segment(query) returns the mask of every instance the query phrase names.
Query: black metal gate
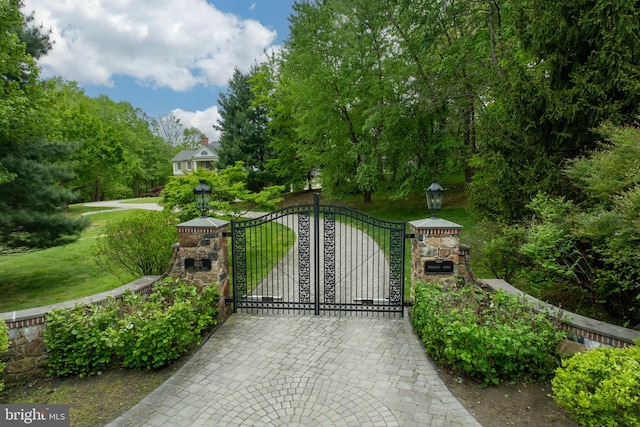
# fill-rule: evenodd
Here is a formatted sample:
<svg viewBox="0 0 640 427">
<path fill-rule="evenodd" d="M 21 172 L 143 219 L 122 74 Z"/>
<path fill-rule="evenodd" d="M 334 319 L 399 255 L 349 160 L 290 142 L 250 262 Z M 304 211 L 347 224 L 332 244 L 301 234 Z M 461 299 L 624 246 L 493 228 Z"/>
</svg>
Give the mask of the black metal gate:
<svg viewBox="0 0 640 427">
<path fill-rule="evenodd" d="M 234 312 L 289 312 L 305 314 L 350 314 L 403 316 L 405 223 L 388 221 L 375 218 L 347 207 L 320 204 L 317 193 L 312 204 L 287 207 L 255 219 L 231 221 L 232 245 Z"/>
</svg>

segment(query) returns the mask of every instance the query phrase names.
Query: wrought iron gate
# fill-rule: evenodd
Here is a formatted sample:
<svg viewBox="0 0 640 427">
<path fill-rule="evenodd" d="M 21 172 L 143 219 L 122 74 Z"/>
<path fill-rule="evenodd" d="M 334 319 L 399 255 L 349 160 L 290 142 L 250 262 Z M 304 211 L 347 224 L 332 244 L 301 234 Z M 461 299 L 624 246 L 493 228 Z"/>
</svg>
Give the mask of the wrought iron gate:
<svg viewBox="0 0 640 427">
<path fill-rule="evenodd" d="M 255 219 L 231 221 L 234 312 L 291 312 L 305 314 L 338 313 L 373 314 L 395 316 L 403 316 L 405 233 L 405 223 L 388 221 L 375 218 L 347 207 L 320 204 L 317 193 L 312 204 L 287 207 Z"/>
</svg>

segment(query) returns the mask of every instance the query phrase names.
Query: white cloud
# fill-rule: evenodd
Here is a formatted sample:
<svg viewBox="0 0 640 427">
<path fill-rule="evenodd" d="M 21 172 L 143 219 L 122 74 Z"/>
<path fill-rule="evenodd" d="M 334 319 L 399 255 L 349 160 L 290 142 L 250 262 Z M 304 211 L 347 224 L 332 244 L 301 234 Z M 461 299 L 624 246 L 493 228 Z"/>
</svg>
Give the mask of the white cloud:
<svg viewBox="0 0 640 427">
<path fill-rule="evenodd" d="M 198 110 L 194 112 L 186 111 L 179 109 L 175 109 L 172 111 L 173 115 L 181 121 L 182 125 L 186 128 L 196 127 L 208 137 L 210 141 L 219 141 L 220 137 L 220 131 L 214 130 L 213 125 L 216 124 L 220 115 L 217 106 L 212 106 L 203 111 Z"/>
<path fill-rule="evenodd" d="M 53 49 L 39 61 L 43 76 L 60 75 L 64 78 L 86 84 L 112 86 L 114 75 L 131 76 L 143 84 L 153 87 L 166 87 L 178 91 L 189 91 L 197 85 L 210 86 L 225 86 L 232 75 L 234 66 L 244 71 L 253 63 L 264 58 L 264 51 L 271 49 L 277 33 L 254 20 L 241 20 L 234 15 L 221 12 L 204 0 L 54 0 L 25 0 L 24 12 L 35 11 L 35 22 L 52 30 Z"/>
</svg>

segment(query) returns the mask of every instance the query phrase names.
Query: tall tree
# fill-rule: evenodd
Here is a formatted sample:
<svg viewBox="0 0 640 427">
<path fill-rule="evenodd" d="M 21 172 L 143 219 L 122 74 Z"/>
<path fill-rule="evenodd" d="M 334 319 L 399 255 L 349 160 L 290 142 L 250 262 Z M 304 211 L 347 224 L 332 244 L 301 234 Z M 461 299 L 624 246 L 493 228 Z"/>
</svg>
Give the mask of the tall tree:
<svg viewBox="0 0 640 427">
<path fill-rule="evenodd" d="M 0 0 L 0 234 L 0 249 L 28 247 L 45 247 L 61 244 L 75 239 L 88 224 L 86 219 L 71 219 L 64 215 L 64 208 L 75 196 L 62 185 L 73 176 L 68 161 L 68 157 L 73 147 L 69 144 L 52 143 L 42 138 L 50 129 L 52 123 L 48 109 L 50 100 L 39 79 L 35 59 L 46 52 L 50 46 L 47 34 L 31 24 L 32 19 L 24 17 L 20 11 L 21 1 Z"/>
<path fill-rule="evenodd" d="M 220 144 L 218 151 L 220 168 L 231 166 L 240 160 L 248 170 L 248 188 L 253 191 L 257 191 L 266 186 L 276 184 L 279 180 L 267 170 L 266 166 L 269 159 L 273 158 L 273 153 L 269 146 L 267 135 L 267 120 L 266 110 L 263 106 L 255 103 L 255 98 L 251 88 L 250 80 L 257 72 L 257 67 L 253 66 L 248 73 L 243 73 L 236 68 L 230 81 L 228 92 L 220 94 L 218 101 L 220 108 L 220 118 L 215 128 L 221 131 Z"/>
<path fill-rule="evenodd" d="M 298 147 L 303 144 L 296 130 L 296 123 L 293 117 L 292 104 L 285 91 L 281 90 L 282 84 L 279 69 L 279 64 L 282 59 L 280 54 L 271 56 L 269 61 L 260 65 L 254 77 L 250 80 L 251 88 L 255 98 L 254 103 L 263 107 L 268 117 L 267 130 L 267 136 L 271 150 L 273 150 L 274 156 L 267 161 L 266 167 L 269 172 L 282 179 L 282 183 L 296 190 L 301 190 L 306 186 L 311 189 L 315 165 L 308 161 L 300 154 Z"/>
<path fill-rule="evenodd" d="M 184 131 L 184 127 L 179 119 L 172 113 L 168 115 L 152 121 L 152 126 L 154 134 L 164 139 L 171 147 L 175 147 L 182 143 L 182 139 Z"/>
<path fill-rule="evenodd" d="M 527 213 L 526 205 L 538 191 L 544 190 L 557 195 L 575 196 L 562 173 L 562 167 L 565 162 L 593 148 L 598 137 L 592 132 L 606 119 L 617 125 L 634 123 L 640 113 L 640 17 L 638 1 L 576 0 L 559 2 L 551 1 L 509 0 L 501 10 L 502 27 L 497 52 L 503 49 L 509 53 L 501 56 L 502 73 L 495 82 L 492 98 L 481 124 L 482 151 L 477 156 L 476 163 L 479 169 L 471 189 L 471 201 L 486 215 L 516 219 Z"/>
<path fill-rule="evenodd" d="M 31 40 L 48 40 L 47 36 L 29 27 L 27 20 L 20 12 L 21 2 L 16 0 L 2 0 L 0 4 L 0 145 L 12 141 L 20 141 L 32 134 L 39 124 L 32 119 L 38 110 L 37 98 L 40 96 L 38 84 L 38 69 L 34 60 L 39 56 L 44 53 L 41 49 L 37 49 L 38 43 L 27 44 L 24 39 L 27 34 Z M 0 158 L 0 183 L 9 181 L 15 178 L 15 174 L 8 171 L 6 161 Z M 33 51 L 28 51 L 29 47 L 33 47 Z"/>
<path fill-rule="evenodd" d="M 7 142 L 0 145 L 0 157 L 7 162 L 9 172 L 15 175 L 15 179 L 0 185 L 0 249 L 30 247 L 50 247 L 76 240 L 89 223 L 88 219 L 72 219 L 65 215 L 65 207 L 75 199 L 75 195 L 61 184 L 73 178 L 73 171 L 68 162 L 68 158 L 74 148 L 71 144 L 54 143 L 42 140 L 26 140 L 21 142 Z"/>
<path fill-rule="evenodd" d="M 291 17 L 291 33 L 286 45 L 287 50 L 282 67 L 284 88 L 293 104 L 293 116 L 296 121 L 301 144 L 297 150 L 308 162 L 316 165 L 321 171 L 323 191 L 337 195 L 354 192 L 361 192 L 368 202 L 382 180 L 384 154 L 381 146 L 380 123 L 367 120 L 367 111 L 375 107 L 376 103 L 384 103 L 386 87 L 381 64 L 382 46 L 386 41 L 381 37 L 380 16 L 373 11 L 363 3 L 356 9 L 351 1 L 343 5 L 338 2 L 328 1 L 320 4 L 298 3 L 294 6 L 295 15 Z"/>
<path fill-rule="evenodd" d="M 289 100 L 299 142 L 294 150 L 322 171 L 323 189 L 338 194 L 361 192 L 368 201 L 373 191 L 392 189 L 399 198 L 422 187 L 435 176 L 468 168 L 468 159 L 477 147 L 475 136 L 476 109 L 481 105 L 488 86 L 485 76 L 478 71 L 482 64 L 489 62 L 490 43 L 487 30 L 488 22 L 478 25 L 478 19 L 486 14 L 486 4 L 470 1 L 462 2 L 466 9 L 457 2 L 327 0 L 320 2 L 299 2 L 294 7 L 291 29 L 280 71 L 281 98 Z"/>
<path fill-rule="evenodd" d="M 136 196 L 166 182 L 167 177 L 171 174 L 170 169 L 171 148 L 158 136 L 154 135 L 151 129 L 152 120 L 140 110 L 125 102 L 116 103 L 105 96 L 90 99 L 76 83 L 63 82 L 57 78 L 48 81 L 51 97 L 57 101 L 55 114 L 59 130 L 57 138 L 78 143 L 78 149 L 71 158 L 77 176 L 67 184 L 80 193 L 82 200 L 100 200 Z"/>
</svg>

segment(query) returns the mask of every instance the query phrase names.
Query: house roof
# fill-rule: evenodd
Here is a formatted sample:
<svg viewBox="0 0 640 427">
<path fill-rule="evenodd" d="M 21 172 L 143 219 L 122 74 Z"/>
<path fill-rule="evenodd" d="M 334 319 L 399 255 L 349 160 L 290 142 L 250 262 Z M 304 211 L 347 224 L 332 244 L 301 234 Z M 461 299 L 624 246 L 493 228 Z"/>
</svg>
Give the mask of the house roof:
<svg viewBox="0 0 640 427">
<path fill-rule="evenodd" d="M 211 147 L 216 143 L 212 143 L 211 145 L 205 146 L 206 145 L 201 146 L 196 149 L 186 150 L 181 151 L 177 155 L 173 157 L 172 162 L 177 162 L 193 160 L 217 160 L 218 158 L 215 147 Z"/>
</svg>

